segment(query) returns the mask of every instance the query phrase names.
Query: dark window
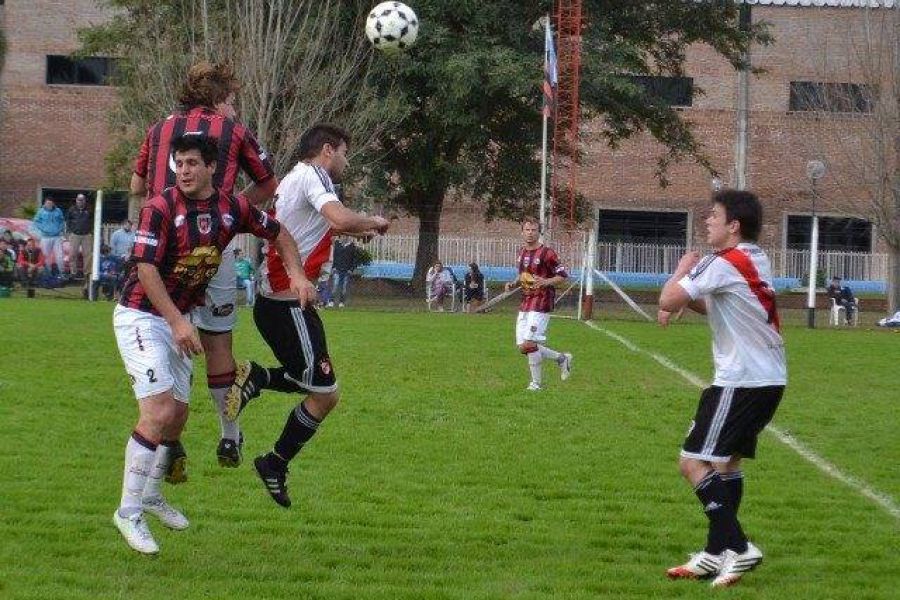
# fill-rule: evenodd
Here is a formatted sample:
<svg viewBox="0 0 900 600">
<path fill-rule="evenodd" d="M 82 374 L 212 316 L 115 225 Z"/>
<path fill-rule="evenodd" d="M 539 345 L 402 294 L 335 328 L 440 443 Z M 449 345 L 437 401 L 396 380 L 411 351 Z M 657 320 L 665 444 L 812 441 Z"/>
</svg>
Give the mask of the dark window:
<svg viewBox="0 0 900 600">
<path fill-rule="evenodd" d="M 814 111 L 856 113 L 868 113 L 872 112 L 875 100 L 872 87 L 864 84 L 846 83 L 829 83 L 802 81 L 795 81 L 790 83 L 789 111 Z"/>
<path fill-rule="evenodd" d="M 47 55 L 46 84 L 90 85 L 111 86 L 110 79 L 115 73 L 115 59 L 103 57 L 90 57 L 75 59 L 65 56 Z"/>
<path fill-rule="evenodd" d="M 632 76 L 632 81 L 644 89 L 646 94 L 652 101 L 674 107 L 687 107 L 692 105 L 693 87 L 693 79 L 688 77 L 639 76 Z"/>
<path fill-rule="evenodd" d="M 687 213 L 681 212 L 661 212 L 618 210 L 600 210 L 600 215 L 598 227 L 598 239 L 602 242 L 613 242 L 618 241 L 634 243 L 682 245 L 686 243 L 687 235 Z"/>
<path fill-rule="evenodd" d="M 820 251 L 870 252 L 872 247 L 872 223 L 864 219 L 833 217 L 819 217 L 819 247 Z M 811 241 L 811 228 L 812 218 L 808 215 L 789 215 L 787 226 L 787 249 L 808 249 Z"/>
<path fill-rule="evenodd" d="M 114 192 L 104 192 L 102 223 L 119 223 L 128 216 L 128 194 L 122 190 Z M 43 188 L 41 196 L 42 200 L 49 197 L 53 199 L 55 204 L 62 209 L 64 213 L 75 204 L 75 197 L 82 192 L 88 199 L 88 203 L 93 211 L 96 196 L 95 192 L 90 190 L 70 189 Z"/>
</svg>

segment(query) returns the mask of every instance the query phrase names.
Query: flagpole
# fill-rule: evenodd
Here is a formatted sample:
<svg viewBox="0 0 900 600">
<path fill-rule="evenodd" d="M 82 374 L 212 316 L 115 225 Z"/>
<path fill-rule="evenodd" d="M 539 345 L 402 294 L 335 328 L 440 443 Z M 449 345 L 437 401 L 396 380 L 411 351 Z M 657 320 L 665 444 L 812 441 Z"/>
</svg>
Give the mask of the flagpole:
<svg viewBox="0 0 900 600">
<path fill-rule="evenodd" d="M 548 238 L 550 237 L 550 232 L 546 220 L 547 173 L 548 167 L 548 129 L 550 109 L 546 98 L 545 97 L 542 113 L 542 156 L 540 192 L 540 211 L 539 218 L 542 234 Z M 548 13 L 544 20 L 545 38 L 545 73 L 549 68 L 548 63 L 549 61 L 547 41 L 551 39 L 550 24 L 550 17 Z"/>
</svg>

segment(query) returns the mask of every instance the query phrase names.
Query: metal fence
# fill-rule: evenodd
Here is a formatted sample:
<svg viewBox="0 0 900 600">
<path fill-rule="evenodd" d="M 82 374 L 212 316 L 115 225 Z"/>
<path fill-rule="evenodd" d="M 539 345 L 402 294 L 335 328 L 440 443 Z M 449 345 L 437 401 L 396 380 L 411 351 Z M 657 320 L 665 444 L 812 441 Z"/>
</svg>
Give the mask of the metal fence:
<svg viewBox="0 0 900 600">
<path fill-rule="evenodd" d="M 687 247 L 682 245 L 668 245 L 603 242 L 597 248 L 597 268 L 609 272 L 662 274 L 672 273 Z M 446 264 L 461 265 L 474 261 L 483 266 L 511 266 L 522 243 L 518 238 L 487 238 L 441 237 L 438 243 L 438 259 Z M 848 280 L 865 281 L 887 281 L 887 254 L 878 253 L 821 251 L 818 260 L 819 269 L 828 277 L 836 275 Z M 375 262 L 414 264 L 418 242 L 418 236 L 389 235 L 376 238 L 366 246 Z M 804 278 L 808 272 L 809 250 L 766 249 L 773 267 L 773 276 L 787 278 Z M 574 268 L 580 266 L 584 239 L 571 238 L 551 242 L 564 263 Z M 701 246 L 700 251 L 709 251 Z"/>
</svg>

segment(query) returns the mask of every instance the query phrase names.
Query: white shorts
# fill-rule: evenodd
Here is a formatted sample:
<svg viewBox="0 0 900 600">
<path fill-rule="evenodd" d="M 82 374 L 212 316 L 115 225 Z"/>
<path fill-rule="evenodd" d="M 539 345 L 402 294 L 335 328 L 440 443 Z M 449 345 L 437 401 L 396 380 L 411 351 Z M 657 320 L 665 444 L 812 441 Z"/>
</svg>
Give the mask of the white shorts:
<svg viewBox="0 0 900 600">
<path fill-rule="evenodd" d="M 128 374 L 131 380 L 136 400 L 171 390 L 175 398 L 184 403 L 189 403 L 192 374 L 192 360 L 188 357 L 180 357 L 173 339 L 171 329 L 166 321 L 161 317 L 142 311 L 117 305 L 113 315 L 113 322 L 118 348 Z"/>
<path fill-rule="evenodd" d="M 223 252 L 221 262 L 217 271 L 208 285 L 205 296 L 205 305 L 195 307 L 191 313 L 191 321 L 199 330 L 217 333 L 230 332 L 235 328 L 237 317 L 236 309 L 237 297 L 235 265 L 233 250 L 236 241 L 232 240 Z"/>
<path fill-rule="evenodd" d="M 519 311 L 516 323 L 516 344 L 521 345 L 527 341 L 532 341 L 538 343 L 546 341 L 546 332 L 550 318 L 550 314 L 546 313 L 533 311 L 523 312 Z"/>
</svg>

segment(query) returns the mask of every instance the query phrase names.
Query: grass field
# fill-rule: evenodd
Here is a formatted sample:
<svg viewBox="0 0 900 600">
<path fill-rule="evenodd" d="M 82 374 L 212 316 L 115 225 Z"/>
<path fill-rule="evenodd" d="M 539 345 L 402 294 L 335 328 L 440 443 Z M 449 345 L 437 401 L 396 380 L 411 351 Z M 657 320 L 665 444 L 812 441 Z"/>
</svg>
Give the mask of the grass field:
<svg viewBox="0 0 900 600">
<path fill-rule="evenodd" d="M 677 475 L 676 457 L 699 393 L 677 374 L 580 323 L 559 318 L 551 326 L 552 345 L 576 353 L 574 376 L 563 385 L 548 366 L 544 392 L 526 394 L 527 367 L 513 347 L 510 315 L 411 314 L 348 310 L 324 312 L 331 350 L 343 389 L 343 401 L 291 470 L 293 509 L 280 509 L 268 498 L 248 463 L 236 470 L 219 469 L 214 458 L 219 428 L 205 390 L 202 361 L 198 361 L 192 415 L 184 440 L 191 458 L 189 483 L 168 489 L 169 498 L 191 518 L 190 530 L 173 533 L 150 521 L 162 552 L 152 559 L 130 552 L 110 521 L 120 493 L 123 447 L 137 412 L 111 333 L 111 304 L 55 300 L 0 300 L 0 599 L 129 598 L 704 598 L 713 593 L 704 583 L 666 581 L 663 570 L 703 544 L 706 522 L 693 494 Z M 760 442 L 760 460 L 748 464 L 742 518 L 745 528 L 766 554 L 766 562 L 736 588 L 719 593 L 735 598 L 897 598 L 900 585 L 900 520 L 853 489 L 829 477 L 767 433 Z M 887 332 L 787 328 L 791 384 L 774 423 L 840 469 L 895 499 L 900 498 L 900 437 L 898 433 L 897 336 Z M 606 321 L 603 326 L 707 379 L 711 372 L 708 331 L 701 322 L 682 323 L 665 332 L 635 321 Z M 250 406 L 243 418 L 248 458 L 270 448 L 294 399 L 270 393 Z M 244 309 L 235 339 L 240 357 L 271 358 Z"/>
</svg>

